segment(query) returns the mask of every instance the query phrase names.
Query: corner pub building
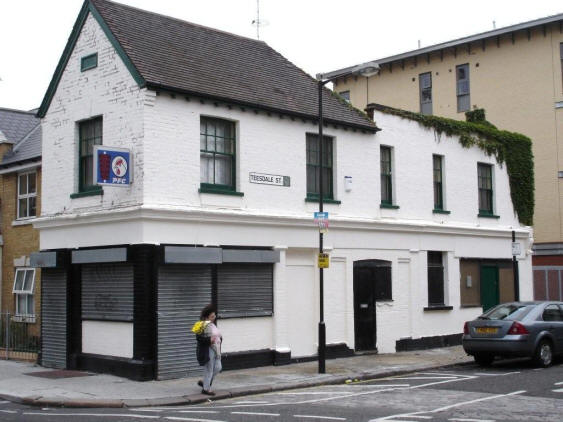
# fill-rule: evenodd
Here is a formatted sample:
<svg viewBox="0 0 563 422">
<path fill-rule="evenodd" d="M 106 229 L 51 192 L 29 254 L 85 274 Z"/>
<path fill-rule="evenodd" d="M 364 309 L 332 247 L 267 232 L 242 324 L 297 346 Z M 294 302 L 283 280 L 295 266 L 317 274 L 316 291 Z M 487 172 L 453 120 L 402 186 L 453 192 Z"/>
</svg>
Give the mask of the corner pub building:
<svg viewBox="0 0 563 422">
<path fill-rule="evenodd" d="M 38 113 L 42 120 L 43 140 L 42 215 L 33 222 L 40 231 L 40 252 L 33 255 L 33 265 L 42 268 L 42 366 L 107 372 L 140 380 L 180 378 L 199 370 L 195 356 L 195 339 L 190 330 L 205 303 L 217 304 L 224 341 L 224 368 L 230 368 L 289 363 L 293 360 L 315 359 L 319 295 L 316 262 L 318 231 L 311 218 L 318 207 L 318 173 L 325 172 L 326 211 L 331 215 L 330 232 L 325 236 L 331 267 L 324 272 L 328 357 L 349 355 L 359 348 L 388 352 L 433 342 L 438 345 L 457 341 L 464 321 L 481 313 L 479 269 L 486 266 L 496 272 L 497 301 L 514 295 L 513 280 L 502 271 L 510 264 L 511 230 L 523 246 L 520 256 L 520 298 L 531 296 L 530 229 L 520 224 L 512 204 L 506 167 L 477 147 L 463 148 L 455 137 L 444 137 L 438 143 L 433 133 L 412 122 L 378 111 L 374 121 L 325 89 L 323 96 L 325 127 L 323 165 L 318 162 L 316 82 L 264 43 L 104 0 L 85 1 Z M 124 148 L 132 153 L 129 165 L 135 179 L 127 187 L 99 186 L 93 180 L 93 146 Z M 444 194 L 449 213 L 432 213 L 432 154 L 443 156 L 448 179 Z M 477 168 L 484 165 L 491 176 L 492 218 L 479 217 Z M 386 164 L 413 171 L 392 173 L 393 192 L 384 190 L 390 202 L 382 201 L 380 166 Z M 473 285 L 459 282 L 470 266 L 474 270 Z M 469 304 L 462 297 L 475 297 Z"/>
</svg>

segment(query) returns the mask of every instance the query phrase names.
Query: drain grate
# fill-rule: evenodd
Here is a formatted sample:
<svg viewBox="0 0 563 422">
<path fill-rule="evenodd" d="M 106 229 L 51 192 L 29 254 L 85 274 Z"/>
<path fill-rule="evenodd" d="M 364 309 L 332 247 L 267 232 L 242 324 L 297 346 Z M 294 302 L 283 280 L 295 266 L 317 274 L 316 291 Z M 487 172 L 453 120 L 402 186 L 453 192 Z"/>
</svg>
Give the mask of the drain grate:
<svg viewBox="0 0 563 422">
<path fill-rule="evenodd" d="M 91 374 L 84 372 L 72 370 L 53 370 L 51 371 L 46 371 L 27 373 L 23 375 L 25 375 L 38 377 L 52 379 L 68 378 L 77 377 L 90 376 Z"/>
</svg>

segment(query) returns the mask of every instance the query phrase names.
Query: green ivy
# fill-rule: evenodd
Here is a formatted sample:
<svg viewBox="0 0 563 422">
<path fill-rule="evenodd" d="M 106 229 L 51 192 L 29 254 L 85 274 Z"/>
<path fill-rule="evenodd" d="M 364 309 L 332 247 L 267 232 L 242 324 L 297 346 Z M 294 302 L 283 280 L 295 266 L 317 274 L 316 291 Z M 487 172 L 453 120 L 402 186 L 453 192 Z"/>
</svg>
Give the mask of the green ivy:
<svg viewBox="0 0 563 422">
<path fill-rule="evenodd" d="M 448 136 L 458 136 L 460 144 L 466 148 L 477 146 L 488 155 L 495 156 L 499 164 L 506 163 L 510 186 L 512 203 L 521 223 L 527 225 L 532 225 L 533 221 L 534 201 L 534 176 L 532 146 L 532 141 L 527 137 L 521 134 L 497 129 L 491 124 L 485 120 L 485 112 L 481 109 L 471 112 L 467 122 L 430 115 L 425 115 L 371 103 L 368 107 L 379 111 L 415 121 L 426 128 L 433 129 L 439 135 L 444 134 Z"/>
</svg>

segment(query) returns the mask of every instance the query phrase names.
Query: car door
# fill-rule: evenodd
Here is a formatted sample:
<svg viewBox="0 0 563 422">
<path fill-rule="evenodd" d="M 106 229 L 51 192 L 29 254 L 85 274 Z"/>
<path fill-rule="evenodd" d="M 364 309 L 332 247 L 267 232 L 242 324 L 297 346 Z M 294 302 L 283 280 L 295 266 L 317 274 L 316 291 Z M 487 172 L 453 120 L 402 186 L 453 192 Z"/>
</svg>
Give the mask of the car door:
<svg viewBox="0 0 563 422">
<path fill-rule="evenodd" d="M 563 311 L 559 305 L 553 303 L 547 305 L 544 310 L 542 316 L 546 329 L 552 334 L 555 342 L 555 353 L 563 353 Z"/>
</svg>

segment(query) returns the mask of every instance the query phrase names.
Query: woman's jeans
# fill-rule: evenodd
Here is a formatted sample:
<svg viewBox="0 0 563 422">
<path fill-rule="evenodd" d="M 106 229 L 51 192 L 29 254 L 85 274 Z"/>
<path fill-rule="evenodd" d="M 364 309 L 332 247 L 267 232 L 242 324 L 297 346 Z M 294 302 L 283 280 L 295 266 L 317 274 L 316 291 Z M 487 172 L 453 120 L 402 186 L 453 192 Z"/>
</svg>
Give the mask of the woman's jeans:
<svg viewBox="0 0 563 422">
<path fill-rule="evenodd" d="M 215 350 L 211 347 L 209 347 L 209 360 L 204 366 L 203 389 L 209 391 L 214 378 L 220 371 L 221 373 L 222 367 L 221 360 L 216 358 L 216 354 Z"/>
</svg>

